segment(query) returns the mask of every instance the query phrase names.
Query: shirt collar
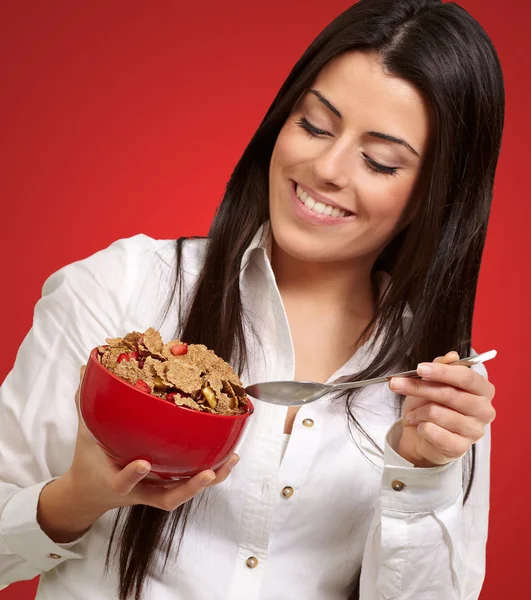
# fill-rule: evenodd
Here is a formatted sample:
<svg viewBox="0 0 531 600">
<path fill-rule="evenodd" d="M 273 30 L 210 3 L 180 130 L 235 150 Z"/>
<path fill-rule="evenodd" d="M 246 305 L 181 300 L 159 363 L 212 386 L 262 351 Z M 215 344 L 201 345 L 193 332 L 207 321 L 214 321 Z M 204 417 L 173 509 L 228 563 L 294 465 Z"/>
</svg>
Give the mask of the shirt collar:
<svg viewBox="0 0 531 600">
<path fill-rule="evenodd" d="M 253 254 L 261 251 L 266 257 L 271 262 L 272 235 L 270 221 L 267 221 L 262 224 L 253 237 L 250 243 L 244 253 L 242 261 L 242 271 L 246 269 Z"/>
</svg>

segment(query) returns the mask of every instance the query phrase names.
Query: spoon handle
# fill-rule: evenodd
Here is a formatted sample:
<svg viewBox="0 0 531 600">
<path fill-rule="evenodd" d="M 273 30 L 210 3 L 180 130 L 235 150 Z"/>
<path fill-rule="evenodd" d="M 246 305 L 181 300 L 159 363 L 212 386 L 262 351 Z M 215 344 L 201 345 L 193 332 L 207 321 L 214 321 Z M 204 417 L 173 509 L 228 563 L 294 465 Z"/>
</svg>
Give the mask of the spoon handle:
<svg viewBox="0 0 531 600">
<path fill-rule="evenodd" d="M 414 370 L 398 373 L 397 373 L 377 378 L 369 379 L 356 382 L 348 382 L 344 383 L 330 384 L 330 388 L 334 390 L 347 389 L 353 389 L 363 387 L 374 384 L 384 383 L 395 377 L 418 378 L 420 377 L 415 369 Z M 466 366 L 470 367 L 487 361 L 492 359 L 496 356 L 497 352 L 495 349 L 481 354 L 461 359 L 447 364 L 459 366 Z"/>
</svg>

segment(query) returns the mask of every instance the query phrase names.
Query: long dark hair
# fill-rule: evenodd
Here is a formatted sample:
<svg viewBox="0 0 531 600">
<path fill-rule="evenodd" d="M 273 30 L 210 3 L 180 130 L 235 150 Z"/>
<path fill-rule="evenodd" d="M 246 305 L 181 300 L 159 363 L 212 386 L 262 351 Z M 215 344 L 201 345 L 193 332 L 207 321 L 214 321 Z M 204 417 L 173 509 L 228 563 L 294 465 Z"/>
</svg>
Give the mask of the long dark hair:
<svg viewBox="0 0 531 600">
<path fill-rule="evenodd" d="M 349 50 L 370 49 L 377 51 L 388 73 L 411 82 L 430 101 L 436 128 L 420 187 L 421 199 L 412 221 L 385 249 L 374 267 L 391 273 L 391 284 L 377 305 L 374 318 L 367 328 L 381 344 L 370 365 L 352 379 L 378 377 L 397 364 L 412 369 L 420 362 L 456 349 L 462 356 L 470 353 L 472 321 L 478 276 L 489 216 L 495 170 L 499 154 L 504 115 L 504 88 L 500 65 L 492 43 L 480 25 L 460 6 L 435 0 L 361 0 L 337 17 L 313 42 L 293 68 L 232 173 L 221 204 L 210 229 L 206 259 L 193 296 L 182 317 L 180 337 L 189 342 L 205 344 L 242 371 L 247 358 L 244 334 L 244 319 L 239 286 L 239 274 L 245 249 L 269 215 L 268 178 L 270 160 L 277 136 L 296 103 L 330 60 Z M 114 541 L 119 542 L 119 599 L 140 598 L 144 582 L 152 571 L 156 554 L 160 550 L 167 559 L 178 532 L 178 547 L 193 505 L 192 501 L 170 514 L 150 507 L 136 506 L 121 512 L 115 523 L 107 557 L 108 565 Z M 177 241 L 177 277 L 174 292 L 179 294 L 183 239 Z M 362 429 L 353 412 L 354 393 L 345 402 L 351 424 Z M 402 317 L 407 304 L 413 311 L 413 325 L 403 330 Z M 469 475 L 465 493 L 465 501 L 473 478 Z M 401 344 L 392 343 L 400 333 Z M 476 456 L 471 452 L 471 471 Z"/>
</svg>

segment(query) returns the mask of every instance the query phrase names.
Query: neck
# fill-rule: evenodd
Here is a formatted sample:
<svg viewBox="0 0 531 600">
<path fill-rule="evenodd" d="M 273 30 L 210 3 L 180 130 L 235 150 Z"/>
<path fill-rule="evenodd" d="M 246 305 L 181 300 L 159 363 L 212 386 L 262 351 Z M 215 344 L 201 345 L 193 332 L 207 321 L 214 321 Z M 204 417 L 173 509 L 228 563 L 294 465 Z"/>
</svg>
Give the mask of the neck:
<svg viewBox="0 0 531 600">
<path fill-rule="evenodd" d="M 295 300 L 308 309 L 322 310 L 325 306 L 327 311 L 340 311 L 356 315 L 365 319 L 371 319 L 374 312 L 375 298 L 375 292 L 371 276 L 372 261 L 326 262 L 311 262 L 298 259 L 285 253 L 273 240 L 271 261 L 277 284 L 281 294 L 284 300 Z"/>
</svg>

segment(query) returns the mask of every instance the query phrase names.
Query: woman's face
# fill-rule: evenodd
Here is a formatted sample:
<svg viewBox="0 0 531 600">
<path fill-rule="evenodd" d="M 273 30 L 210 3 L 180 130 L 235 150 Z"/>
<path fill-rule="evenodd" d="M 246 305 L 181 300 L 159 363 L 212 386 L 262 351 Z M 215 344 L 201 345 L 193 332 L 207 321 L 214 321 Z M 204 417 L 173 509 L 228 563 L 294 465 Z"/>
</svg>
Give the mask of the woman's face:
<svg viewBox="0 0 531 600">
<path fill-rule="evenodd" d="M 428 145 L 429 129 L 429 109 L 421 95 L 409 82 L 384 74 L 377 54 L 355 51 L 341 56 L 331 62 L 322 70 L 309 91 L 299 101 L 280 132 L 272 155 L 270 167 L 270 209 L 272 230 L 275 241 L 285 253 L 302 260 L 321 262 L 363 260 L 372 263 L 403 226 L 405 211 L 417 181 Z"/>
</svg>

